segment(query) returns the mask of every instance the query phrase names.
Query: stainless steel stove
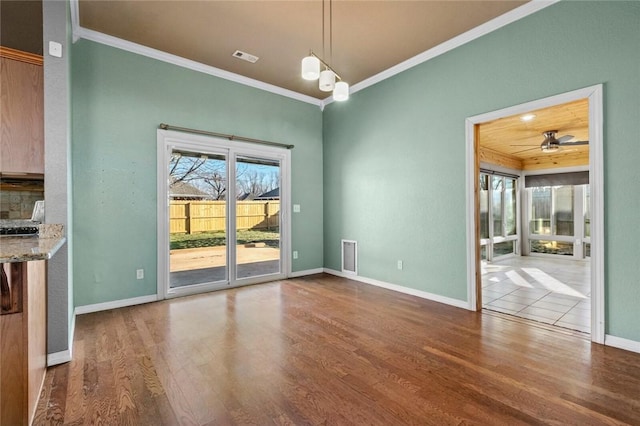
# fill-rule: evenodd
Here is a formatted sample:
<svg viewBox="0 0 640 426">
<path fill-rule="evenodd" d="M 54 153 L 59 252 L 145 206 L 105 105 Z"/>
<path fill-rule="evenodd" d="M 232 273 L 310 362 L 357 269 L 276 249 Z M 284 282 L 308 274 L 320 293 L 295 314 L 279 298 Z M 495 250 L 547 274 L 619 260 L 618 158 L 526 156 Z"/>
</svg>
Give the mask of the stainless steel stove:
<svg viewBox="0 0 640 426">
<path fill-rule="evenodd" d="M 0 220 L 0 236 L 13 237 L 20 237 L 37 236 L 39 231 L 39 222 L 35 222 L 24 220 Z"/>
<path fill-rule="evenodd" d="M 30 226 L 31 227 L 0 227 L 0 236 L 9 236 L 13 237 L 26 236 L 38 236 L 38 226 L 34 227 Z"/>
</svg>

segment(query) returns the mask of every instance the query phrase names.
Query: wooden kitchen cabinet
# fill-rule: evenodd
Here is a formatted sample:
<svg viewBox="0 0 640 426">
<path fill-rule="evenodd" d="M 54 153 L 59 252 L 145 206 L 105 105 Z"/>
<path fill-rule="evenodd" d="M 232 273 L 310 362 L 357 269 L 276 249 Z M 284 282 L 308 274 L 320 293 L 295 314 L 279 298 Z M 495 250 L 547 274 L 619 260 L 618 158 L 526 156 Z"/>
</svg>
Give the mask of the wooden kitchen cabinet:
<svg viewBox="0 0 640 426">
<path fill-rule="evenodd" d="M 44 174 L 44 122 L 43 107 L 44 103 L 43 86 L 43 69 L 41 56 L 6 48 L 0 46 L 0 74 L 1 78 L 0 101 L 0 170 L 3 174 L 20 173 Z"/>
<path fill-rule="evenodd" d="M 0 267 L 4 270 L 2 308 L 0 319 L 0 425 L 27 425 L 31 424 L 46 370 L 46 259 L 28 262 L 0 263 Z M 6 289 L 10 288 L 10 298 Z"/>
</svg>

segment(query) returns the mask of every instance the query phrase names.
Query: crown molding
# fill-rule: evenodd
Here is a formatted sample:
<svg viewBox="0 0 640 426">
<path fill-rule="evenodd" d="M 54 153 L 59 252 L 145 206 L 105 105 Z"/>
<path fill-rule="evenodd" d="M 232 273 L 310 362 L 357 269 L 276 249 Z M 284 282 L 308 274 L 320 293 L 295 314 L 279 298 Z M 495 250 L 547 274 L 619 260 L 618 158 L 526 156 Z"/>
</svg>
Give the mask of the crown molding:
<svg viewBox="0 0 640 426">
<path fill-rule="evenodd" d="M 73 43 L 82 38 L 88 40 L 172 64 L 188 69 L 207 74 L 244 85 L 314 105 L 322 108 L 322 100 L 293 91 L 246 77 L 194 61 L 122 39 L 99 32 L 81 27 L 79 21 L 79 0 L 70 0 L 70 8 L 72 36 Z"/>
<path fill-rule="evenodd" d="M 318 106 L 320 106 L 322 101 L 316 98 L 246 77 L 204 64 L 155 49 L 82 27 L 78 27 L 77 34 L 80 38 L 92 41 L 151 58 L 203 73 L 218 77 L 223 79 L 283 96 Z"/>
<path fill-rule="evenodd" d="M 524 18 L 562 0 L 532 0 L 523 5 L 455 37 L 383 71 L 350 87 L 350 95 L 423 63 L 483 36 L 514 22 Z M 323 99 L 323 107 L 335 101 L 331 96 Z"/>
<path fill-rule="evenodd" d="M 72 32 L 72 39 L 74 43 L 81 38 L 145 56 L 182 67 L 290 98 L 318 106 L 322 110 L 334 101 L 332 95 L 324 99 L 319 99 L 210 66 L 99 32 L 81 27 L 79 21 L 79 0 L 70 0 L 70 5 Z M 407 70 L 512 23 L 528 16 L 556 3 L 562 0 L 532 0 L 527 3 L 466 32 L 358 83 L 350 87 L 350 95 Z"/>
</svg>

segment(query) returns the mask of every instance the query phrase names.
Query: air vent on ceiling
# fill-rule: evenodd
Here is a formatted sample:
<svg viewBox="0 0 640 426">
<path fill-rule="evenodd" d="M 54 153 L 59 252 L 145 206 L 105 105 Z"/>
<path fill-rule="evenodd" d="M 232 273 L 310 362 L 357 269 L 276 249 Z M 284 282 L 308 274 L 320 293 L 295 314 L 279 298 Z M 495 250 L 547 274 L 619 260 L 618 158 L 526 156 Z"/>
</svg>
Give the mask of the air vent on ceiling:
<svg viewBox="0 0 640 426">
<path fill-rule="evenodd" d="M 247 61 L 251 63 L 255 63 L 259 58 L 257 56 L 244 52 L 237 50 L 233 53 L 234 57 Z"/>
</svg>

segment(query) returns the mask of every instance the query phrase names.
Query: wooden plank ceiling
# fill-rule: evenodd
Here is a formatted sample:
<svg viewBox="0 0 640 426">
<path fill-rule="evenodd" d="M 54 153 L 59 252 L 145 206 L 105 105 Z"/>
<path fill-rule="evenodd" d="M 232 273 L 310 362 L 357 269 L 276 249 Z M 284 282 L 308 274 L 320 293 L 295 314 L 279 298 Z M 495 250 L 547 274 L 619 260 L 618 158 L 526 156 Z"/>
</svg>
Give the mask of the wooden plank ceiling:
<svg viewBox="0 0 640 426">
<path fill-rule="evenodd" d="M 539 148 L 545 138 L 543 133 L 552 130 L 558 130 L 556 139 L 566 135 L 574 135 L 572 141 L 585 141 L 589 140 L 588 98 L 529 112 L 535 116 L 531 121 L 523 121 L 520 114 L 502 118 L 479 125 L 479 154 L 481 162 L 498 165 L 518 170 L 534 170 L 589 165 L 589 145 L 569 146 L 561 146 L 557 151 L 549 152 L 544 152 Z"/>
</svg>

